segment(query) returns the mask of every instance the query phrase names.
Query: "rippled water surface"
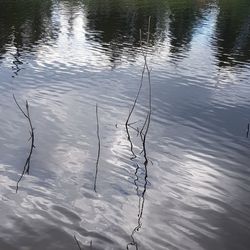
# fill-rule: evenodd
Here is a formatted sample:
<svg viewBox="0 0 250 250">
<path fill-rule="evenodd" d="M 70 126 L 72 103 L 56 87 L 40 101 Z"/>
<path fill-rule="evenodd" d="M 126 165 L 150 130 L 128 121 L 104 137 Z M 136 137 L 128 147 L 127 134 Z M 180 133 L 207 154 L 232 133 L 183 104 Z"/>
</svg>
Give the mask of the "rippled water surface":
<svg viewBox="0 0 250 250">
<path fill-rule="evenodd" d="M 0 250 L 49 250 L 106 249 L 175 250 L 179 249 L 248 250 L 250 246 L 250 140 L 247 136 L 247 129 L 250 119 L 250 0 L 87 0 L 0 0 L 0 224 Z M 130 118 L 129 137 L 124 125 L 138 90 L 144 63 L 143 52 L 147 57 L 151 78 L 151 96 L 152 110 L 148 133 L 145 142 L 146 156 L 139 130 L 143 127 L 149 108 L 149 87 L 146 73 L 138 101 Z M 35 130 L 35 146 L 31 158 L 29 175 L 23 176 L 16 194 L 16 186 L 30 149 L 29 123 L 14 102 L 13 93 L 23 110 L 28 99 L 31 119 Z M 98 150 L 96 103 L 98 107 L 100 142 L 100 157 L 96 176 L 96 164 Z M 142 30 L 142 41 L 146 39 L 149 16 L 151 16 L 149 43 L 140 45 L 139 29 Z M 96 177 L 96 193 L 93 188 Z"/>
</svg>

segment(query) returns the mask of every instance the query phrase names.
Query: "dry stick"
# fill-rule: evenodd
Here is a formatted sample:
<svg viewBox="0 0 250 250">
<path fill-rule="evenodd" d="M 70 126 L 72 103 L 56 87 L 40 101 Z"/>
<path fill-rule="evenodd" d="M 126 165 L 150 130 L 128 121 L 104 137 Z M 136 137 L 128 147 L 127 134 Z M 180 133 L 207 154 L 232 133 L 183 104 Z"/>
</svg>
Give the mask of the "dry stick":
<svg viewBox="0 0 250 250">
<path fill-rule="evenodd" d="M 142 88 L 144 75 L 146 67 L 145 64 L 144 65 L 141 75 L 141 79 L 140 84 L 136 97 L 134 101 L 131 109 L 127 118 L 125 125 L 126 130 L 127 134 L 128 140 L 130 143 L 130 150 L 133 156 L 132 157 L 132 158 L 136 158 L 136 156 L 133 149 L 133 145 L 129 131 L 128 125 L 129 127 L 129 121 L 133 112 L 137 102 Z"/>
<path fill-rule="evenodd" d="M 147 181 L 148 175 L 148 171 L 147 167 L 148 165 L 148 161 L 146 147 L 146 138 L 149 128 L 151 117 L 152 108 L 151 107 L 151 79 L 150 72 L 148 66 L 147 67 L 148 76 L 149 88 L 149 111 L 146 119 L 140 134 L 142 140 L 143 146 L 144 160 L 145 158 L 144 165 L 145 172 L 144 179 L 144 185 L 142 194 L 140 198 L 139 199 L 139 211 L 138 216 L 137 225 L 133 230 L 131 236 L 132 242 L 128 243 L 127 246 L 127 250 L 129 250 L 129 246 L 135 246 L 135 249 L 138 250 L 138 245 L 134 237 L 135 233 L 139 231 L 139 230 L 142 226 L 142 219 L 145 201 L 145 196 L 147 189 L 148 179 Z M 145 126 L 146 126 L 145 133 L 142 132 Z M 139 170 L 136 170 L 136 174 L 137 172 Z M 146 56 L 145 59 L 146 61 Z M 147 61 L 146 64 L 147 66 Z"/>
<path fill-rule="evenodd" d="M 145 63 L 141 74 L 141 79 L 138 91 L 136 97 L 134 101 L 131 109 L 127 118 L 125 125 L 128 126 L 128 123 L 130 119 L 135 107 L 138 100 L 139 94 L 140 94 L 143 83 L 144 74 L 145 72 L 146 66 Z"/>
<path fill-rule="evenodd" d="M 143 144 L 144 160 L 145 158 L 144 165 L 145 169 L 144 184 L 144 189 L 142 195 L 142 201 L 140 214 L 138 220 L 138 227 L 137 231 L 141 226 L 141 221 L 143 213 L 144 206 L 145 200 L 145 196 L 147 189 L 148 179 L 147 181 L 148 175 L 148 168 L 147 170 L 148 161 L 146 147 L 146 138 L 148 133 L 149 127 L 151 121 L 152 105 L 152 96 L 151 77 L 151 72 L 149 69 L 146 56 L 144 58 L 147 71 L 148 75 L 149 93 L 149 109 L 147 117 L 146 122 L 145 121 L 146 127 L 145 132 L 143 138 Z M 149 27 L 150 29 L 150 17 L 149 19 Z M 149 29 L 148 30 L 148 40 L 149 38 Z M 144 130 L 144 127 L 143 128 Z"/>
<path fill-rule="evenodd" d="M 149 101 L 149 110 L 146 119 L 140 132 L 141 137 L 143 146 L 143 150 L 145 162 L 144 161 L 145 171 L 145 182 L 147 182 L 147 169 L 148 161 L 146 147 L 146 139 L 148 132 L 151 119 L 152 107 L 152 97 L 151 78 L 151 72 L 148 66 L 147 57 L 147 53 L 144 53 L 144 64 L 147 71 L 148 78 L 149 96 L 148 95 Z M 148 27 L 147 38 L 147 44 L 149 43 L 150 29 L 150 25 L 151 17 L 149 17 Z M 143 133 L 144 127 L 145 129 L 144 135 Z"/>
<path fill-rule="evenodd" d="M 146 154 L 146 147 L 145 147 L 147 132 L 148 134 L 149 125 L 151 120 L 152 106 L 152 96 L 151 79 L 151 71 L 150 71 L 147 63 L 147 59 L 148 58 L 144 57 L 145 62 L 148 76 L 149 92 L 149 109 L 148 114 L 142 128 L 140 132 L 140 134 L 143 144 L 143 148 L 141 152 L 142 154 L 144 151 L 144 156 L 145 160 L 148 160 Z M 143 134 L 144 129 L 145 129 L 145 132 Z M 146 127 L 146 130 L 145 128 Z"/>
<path fill-rule="evenodd" d="M 96 170 L 95 174 L 94 187 L 94 191 L 97 192 L 96 189 L 97 178 L 98 172 L 99 161 L 100 155 L 100 141 L 99 126 L 98 110 L 98 106 L 96 103 L 96 115 L 97 127 L 97 131 L 98 147 L 97 157 L 96 164 Z"/>
<path fill-rule="evenodd" d="M 136 105 L 139 95 L 140 94 L 143 83 L 144 74 L 145 72 L 146 66 L 144 63 L 143 69 L 141 75 L 141 79 L 138 91 L 136 97 L 134 101 L 131 109 L 128 116 L 125 124 L 126 126 L 127 127 L 132 114 Z M 140 44 L 142 47 L 141 33 L 141 29 L 140 32 Z"/>
<path fill-rule="evenodd" d="M 147 52 L 144 52 L 142 44 L 142 33 L 140 28 L 140 44 L 142 51 L 144 59 L 144 64 L 141 76 L 141 79 L 137 94 L 132 106 L 132 107 L 127 118 L 125 125 L 128 138 L 128 139 L 130 143 L 130 149 L 133 155 L 134 156 L 131 158 L 136 158 L 136 156 L 133 150 L 133 144 L 130 135 L 128 127 L 130 125 L 129 122 L 129 121 L 137 103 L 142 87 L 143 83 L 144 76 L 145 70 L 147 67 L 148 69 L 147 64 L 147 59 L 146 61 L 147 56 Z M 150 30 L 151 16 L 149 16 L 148 27 L 146 44 L 148 45 L 149 44 Z M 146 121 L 145 123 L 148 121 L 146 119 Z M 142 127 L 144 128 L 145 125 Z"/>
<path fill-rule="evenodd" d="M 148 66 L 147 59 L 147 54 L 144 54 L 144 62 L 147 72 L 148 78 L 149 96 L 149 109 L 146 121 L 145 122 L 141 131 L 141 134 L 143 131 L 146 123 L 146 127 L 143 140 L 143 148 L 145 161 L 149 162 L 148 161 L 146 151 L 146 139 L 149 128 L 150 123 L 151 119 L 152 107 L 152 95 L 151 78 L 151 71 Z M 151 17 L 149 17 L 148 31 L 147 36 L 147 43 L 149 43 L 150 25 L 150 23 Z"/>
<path fill-rule="evenodd" d="M 129 250 L 129 246 L 135 246 L 136 250 L 138 250 L 138 245 L 134 237 L 135 233 L 139 231 L 139 230 L 142 226 L 142 219 L 145 201 L 145 196 L 147 189 L 148 179 L 147 181 L 148 175 L 148 171 L 147 167 L 148 165 L 148 161 L 146 147 L 146 139 L 151 119 L 151 114 L 152 110 L 151 103 L 151 78 L 150 71 L 147 64 L 146 57 L 144 57 L 147 70 L 148 74 L 149 92 L 149 111 L 146 119 L 140 134 L 142 140 L 143 146 L 144 160 L 145 158 L 144 165 L 145 172 L 144 179 L 144 185 L 142 194 L 140 198 L 139 199 L 139 211 L 138 216 L 137 225 L 133 230 L 131 235 L 132 243 L 131 241 L 128 245 L 127 243 L 127 249 Z M 143 130 L 146 125 L 145 132 L 143 135 Z M 136 172 L 138 171 L 137 169 Z"/>
<path fill-rule="evenodd" d="M 145 128 L 147 123 L 148 123 L 149 111 L 147 115 L 147 116 L 143 125 L 140 131 L 140 137 L 142 142 L 143 142 L 145 133 L 143 132 Z M 144 151 L 144 148 L 143 148 L 140 153 L 141 155 Z"/>
<path fill-rule="evenodd" d="M 131 159 L 137 158 L 136 157 L 136 156 L 133 149 L 133 145 L 129 131 L 128 125 L 129 127 L 129 121 L 134 110 L 138 100 L 143 84 L 144 75 L 146 67 L 145 63 L 144 62 L 143 71 L 142 69 L 140 84 L 135 98 L 133 104 L 126 121 L 125 126 L 128 139 L 128 140 L 130 144 L 130 150 L 132 154 L 133 155 Z M 140 29 L 140 43 L 142 47 L 141 31 Z"/>
<path fill-rule="evenodd" d="M 27 99 L 26 102 L 26 112 L 27 112 L 26 114 L 18 103 L 16 99 L 14 94 L 13 93 L 13 98 L 16 104 L 22 113 L 28 121 L 29 122 L 30 130 L 30 137 L 29 141 L 31 139 L 30 151 L 23 168 L 22 174 L 21 175 L 17 182 L 16 189 L 16 194 L 17 192 L 19 187 L 19 183 L 22 179 L 25 173 L 29 174 L 30 164 L 31 158 L 33 151 L 34 147 L 35 149 L 34 142 L 34 129 L 31 121 L 29 109 L 29 105 Z"/>
<path fill-rule="evenodd" d="M 132 232 L 131 236 L 132 240 L 133 241 L 128 244 L 127 245 L 127 249 L 129 249 L 129 246 L 135 246 L 136 250 L 138 249 L 138 245 L 136 241 L 135 242 L 134 234 L 141 228 L 142 224 L 142 219 L 145 201 L 145 196 L 147 189 L 148 179 L 147 181 L 148 176 L 148 172 L 147 168 L 148 162 L 146 147 L 146 139 L 151 119 L 152 107 L 152 102 L 151 98 L 152 94 L 151 85 L 151 76 L 147 61 L 147 53 L 143 52 L 144 60 L 144 65 L 147 71 L 149 88 L 149 110 L 146 118 L 142 128 L 140 132 L 140 136 L 142 141 L 143 146 L 144 160 L 145 158 L 144 165 L 145 170 L 144 181 L 144 186 L 142 194 L 140 198 L 139 199 L 139 209 L 137 225 Z M 151 18 L 149 17 L 148 31 L 147 38 L 147 45 L 149 42 L 150 26 L 150 22 Z M 143 133 L 144 129 L 145 127 L 145 132 Z M 138 170 L 137 168 L 136 172 L 136 174 Z M 141 201 L 142 198 L 142 203 Z"/>
<path fill-rule="evenodd" d="M 148 132 L 151 119 L 152 107 L 152 97 L 151 78 L 151 73 L 148 67 L 148 65 L 145 56 L 145 62 L 147 70 L 148 75 L 149 93 L 149 109 L 147 118 L 147 122 L 145 132 L 143 138 L 143 146 L 144 160 L 145 158 L 144 165 L 145 170 L 144 183 L 144 189 L 142 195 L 142 199 L 143 199 L 141 208 L 141 212 L 138 220 L 140 220 L 141 220 L 143 212 L 144 205 L 145 199 L 145 194 L 146 194 L 148 179 L 147 181 L 148 175 L 148 171 L 147 167 L 148 165 L 148 161 L 146 147 L 146 139 Z M 139 222 L 141 221 L 137 221 Z M 139 226 L 139 223 L 138 224 Z"/>
<path fill-rule="evenodd" d="M 151 101 L 152 96 L 151 81 L 151 73 L 148 67 L 147 61 L 146 61 L 146 65 L 148 76 L 149 92 L 149 109 L 147 118 L 147 122 L 144 135 L 143 140 L 143 145 L 144 155 L 146 162 L 148 159 L 147 160 L 146 148 L 146 139 L 148 132 L 151 119 L 152 107 L 152 99 Z M 146 58 L 144 59 L 146 60 Z"/>
<path fill-rule="evenodd" d="M 74 234 L 74 238 L 76 242 L 79 249 L 79 250 L 83 250 L 82 249 L 79 242 Z"/>
<path fill-rule="evenodd" d="M 148 74 L 149 92 L 149 111 L 147 117 L 140 133 L 143 145 L 143 149 L 144 157 L 145 161 L 144 162 L 145 173 L 144 180 L 144 189 L 142 195 L 142 201 L 140 213 L 139 212 L 138 226 L 140 225 L 141 227 L 141 221 L 140 221 L 142 217 L 145 199 L 145 194 L 146 194 L 148 179 L 147 181 L 148 173 L 148 168 L 147 170 L 148 161 L 146 147 L 146 139 L 148 132 L 151 119 L 152 107 L 152 102 L 151 98 L 152 98 L 151 92 L 152 94 L 151 87 L 151 78 L 150 71 L 146 61 L 146 66 Z M 145 126 L 146 126 L 145 132 L 143 135 L 143 131 Z"/>
</svg>

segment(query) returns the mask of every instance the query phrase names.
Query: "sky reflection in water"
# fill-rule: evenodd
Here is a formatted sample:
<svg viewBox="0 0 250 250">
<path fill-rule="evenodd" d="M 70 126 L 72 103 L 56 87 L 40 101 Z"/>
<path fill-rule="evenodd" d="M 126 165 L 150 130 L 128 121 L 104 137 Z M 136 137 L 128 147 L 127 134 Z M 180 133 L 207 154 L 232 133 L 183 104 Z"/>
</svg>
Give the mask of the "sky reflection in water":
<svg viewBox="0 0 250 250">
<path fill-rule="evenodd" d="M 92 240 L 93 249 L 125 249 L 130 242 L 129 249 L 199 249 L 238 250 L 248 249 L 250 224 L 249 179 L 249 141 L 246 137 L 246 129 L 250 119 L 249 84 L 250 52 L 250 6 L 247 0 L 189 1 L 183 0 L 111 1 L 69 1 L 11 0 L 0 2 L 0 95 L 1 99 L 0 136 L 0 176 L 1 204 L 0 249 L 77 249 L 74 234 L 83 247 L 89 248 Z M 145 187 L 145 172 L 140 138 L 131 130 L 134 147 L 138 157 L 132 161 L 130 147 L 124 125 L 139 85 L 143 62 L 139 38 L 139 28 L 145 36 L 149 16 L 151 16 L 151 32 L 150 45 L 144 47 L 148 52 L 148 61 L 152 71 L 152 117 L 147 142 L 147 150 L 149 159 L 147 183 Z M 36 148 L 32 156 L 30 175 L 24 177 L 16 195 L 15 187 L 28 153 L 28 124 L 16 106 L 12 97 L 13 92 L 22 106 L 28 98 L 36 137 Z M 93 190 L 97 145 L 95 107 L 97 102 L 99 107 L 101 150 L 96 194 Z M 132 121 L 142 122 L 147 112 L 148 90 L 145 82 Z M 140 231 L 133 233 L 138 224 L 139 201 L 144 203 Z"/>
</svg>

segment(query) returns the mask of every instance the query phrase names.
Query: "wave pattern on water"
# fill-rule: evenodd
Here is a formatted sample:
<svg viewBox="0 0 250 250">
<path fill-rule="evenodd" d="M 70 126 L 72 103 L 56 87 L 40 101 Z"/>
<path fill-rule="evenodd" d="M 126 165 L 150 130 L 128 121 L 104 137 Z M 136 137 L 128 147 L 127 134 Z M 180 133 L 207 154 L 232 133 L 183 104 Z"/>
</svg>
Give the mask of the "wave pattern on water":
<svg viewBox="0 0 250 250">
<path fill-rule="evenodd" d="M 83 1 L 15 1 L 0 3 L 0 113 L 0 202 L 1 208 L 0 249 L 77 249 L 74 234 L 83 249 L 109 249 L 138 249 L 247 250 L 249 245 L 250 216 L 250 204 L 249 200 L 250 182 L 249 158 L 250 140 L 246 136 L 247 125 L 250 121 L 249 80 L 250 59 L 249 48 L 249 0 L 190 1 L 160 0 L 135 1 L 127 0 Z M 142 164 L 141 141 L 136 130 L 145 119 L 148 109 L 148 86 L 144 84 L 131 120 L 134 127 L 132 137 L 138 158 L 132 162 L 130 146 L 124 125 L 139 86 L 144 61 L 140 42 L 139 29 L 144 39 L 147 34 L 148 16 L 152 16 L 149 45 L 142 44 L 150 65 L 152 82 L 152 118 L 147 141 L 148 165 L 147 191 L 143 200 L 143 213 L 140 213 L 141 195 L 145 187 L 145 171 Z M 13 102 L 14 93 L 22 107 L 28 99 L 36 140 L 36 147 L 32 155 L 30 174 L 25 176 L 20 184 L 19 193 L 15 194 L 16 182 L 20 176 L 29 148 L 29 133 L 26 122 Z M 101 151 L 96 194 L 93 189 L 97 146 L 95 107 L 97 102 L 99 109 Z M 135 225 L 140 225 L 140 230 L 134 234 Z M 131 231 L 135 244 L 131 244 Z"/>
</svg>

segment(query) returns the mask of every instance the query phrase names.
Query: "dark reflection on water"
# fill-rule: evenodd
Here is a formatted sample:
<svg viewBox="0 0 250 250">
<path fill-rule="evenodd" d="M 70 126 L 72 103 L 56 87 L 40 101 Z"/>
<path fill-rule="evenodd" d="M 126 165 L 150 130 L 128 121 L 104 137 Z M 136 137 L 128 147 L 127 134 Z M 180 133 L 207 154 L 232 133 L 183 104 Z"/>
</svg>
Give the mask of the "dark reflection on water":
<svg viewBox="0 0 250 250">
<path fill-rule="evenodd" d="M 217 55 L 219 62 L 219 66 L 223 67 L 229 66 L 233 66 L 237 64 L 244 66 L 244 62 L 249 61 L 250 55 L 250 49 L 249 51 L 250 43 L 250 8 L 249 1 L 226 1 L 222 0 L 218 2 L 218 6 L 220 10 L 217 22 L 216 35 L 215 43 L 218 49 Z"/>
<path fill-rule="evenodd" d="M 140 46 L 139 39 L 139 29 L 145 30 L 148 16 L 152 16 L 151 20 L 152 46 L 156 44 L 169 40 L 170 48 L 170 52 L 174 54 L 178 53 L 181 57 L 185 55 L 185 51 L 189 50 L 193 35 L 200 27 L 205 14 L 214 9 L 218 11 L 215 31 L 213 35 L 214 43 L 218 50 L 217 55 L 220 66 L 235 64 L 244 62 L 249 60 L 249 31 L 250 27 L 249 14 L 249 5 L 247 0 L 233 1 L 235 0 L 214 2 L 206 1 L 159 1 L 145 1 L 143 4 L 138 1 L 109 1 L 59 1 L 66 13 L 68 20 L 68 33 L 72 35 L 72 31 L 74 27 L 74 20 L 79 14 L 80 10 L 84 11 L 86 22 L 85 30 L 87 39 L 100 43 L 103 47 L 103 52 L 108 52 L 110 57 L 111 62 L 118 61 L 124 53 L 129 59 L 134 58 L 139 51 L 136 48 Z M 1 46 L 1 54 L 6 53 L 6 48 L 12 45 L 16 47 L 16 52 L 13 56 L 13 62 L 17 68 L 22 62 L 20 58 L 23 50 L 36 51 L 38 44 L 43 44 L 58 37 L 59 25 L 56 13 L 53 18 L 53 13 L 58 7 L 55 2 L 49 1 L 37 1 L 6 1 L 2 6 L 2 10 L 0 14 Z"/>
<path fill-rule="evenodd" d="M 15 48 L 11 54 L 12 56 L 13 64 L 12 68 L 14 72 L 15 77 L 22 68 L 23 61 L 22 57 L 23 54 L 30 53 L 37 50 L 37 46 L 41 43 L 46 43 L 51 39 L 56 38 L 57 30 L 52 20 L 52 2 L 48 0 L 43 1 L 35 0 L 26 0 L 16 1 L 10 0 L 12 1 L 1 1 L 0 23 L 0 57 L 4 58 L 3 53 L 4 55 L 10 46 Z"/>
<path fill-rule="evenodd" d="M 249 87 L 250 53 L 250 5 L 248 0 L 167 0 L 102 0 L 71 0 L 18 0 L 1 0 L 0 5 L 0 138 L 0 249 L 78 249 L 74 235 L 83 249 L 96 249 L 185 249 L 246 250 L 250 246 L 249 158 L 250 140 L 246 137 L 250 116 Z M 140 28 L 145 38 L 149 16 L 151 16 L 150 41 L 148 46 L 144 45 L 152 72 L 152 118 L 147 141 L 147 165 L 141 151 L 142 139 L 136 130 L 144 121 L 148 111 L 148 86 L 144 84 L 131 123 L 134 127 L 130 135 L 136 157 L 131 160 L 131 148 L 124 124 L 139 86 L 143 61 L 139 32 Z M 22 105 L 28 99 L 36 141 L 36 149 L 32 155 L 29 176 L 24 176 L 18 191 L 15 195 L 16 184 L 27 156 L 29 132 L 25 120 L 13 101 L 13 93 Z M 96 102 L 99 108 L 101 151 L 98 172 L 98 183 L 97 194 L 93 190 L 96 156 L 96 121 L 95 112 Z"/>
<path fill-rule="evenodd" d="M 168 14 L 168 9 L 166 5 L 163 1 L 145 1 L 144 5 L 142 5 L 136 1 L 128 1 L 126 4 L 122 1 L 90 1 L 86 4 L 87 16 L 87 22 L 86 29 L 89 33 L 87 36 L 88 39 L 96 41 L 101 44 L 101 45 L 110 49 L 110 61 L 112 62 L 119 61 L 121 56 L 124 54 L 130 59 L 135 57 L 135 55 L 140 51 L 137 49 L 140 45 L 139 29 L 147 30 L 148 16 L 151 16 L 151 33 L 153 34 L 152 45 L 153 45 L 162 40 L 166 30 Z"/>
<path fill-rule="evenodd" d="M 1 53 L 5 53 L 7 45 L 12 45 L 21 51 L 22 50 L 31 50 L 39 43 L 43 43 L 47 41 L 52 38 L 56 38 L 55 29 L 53 25 L 52 18 L 52 1 L 40 1 L 36 0 L 34 1 L 30 0 L 26 1 L 22 0 L 20 1 L 1 1 L 0 25 L 1 37 L 0 41 L 1 49 Z"/>
</svg>

